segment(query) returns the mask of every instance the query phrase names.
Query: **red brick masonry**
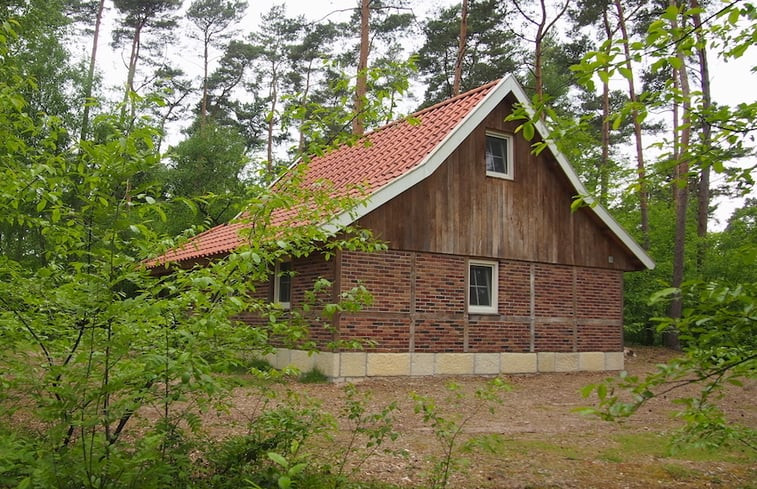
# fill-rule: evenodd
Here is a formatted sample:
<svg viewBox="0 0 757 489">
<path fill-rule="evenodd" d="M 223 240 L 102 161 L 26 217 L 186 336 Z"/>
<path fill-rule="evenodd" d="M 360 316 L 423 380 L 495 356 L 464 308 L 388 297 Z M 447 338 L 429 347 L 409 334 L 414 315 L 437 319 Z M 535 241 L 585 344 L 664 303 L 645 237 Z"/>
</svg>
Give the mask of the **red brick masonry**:
<svg viewBox="0 0 757 489">
<path fill-rule="evenodd" d="M 335 295 L 358 285 L 364 285 L 373 295 L 373 303 L 358 313 L 341 315 L 332 325 L 341 339 L 369 340 L 374 343 L 362 349 L 368 352 L 435 353 L 465 352 L 469 353 L 616 352 L 623 350 L 623 272 L 615 270 L 504 260 L 499 260 L 498 314 L 469 314 L 466 310 L 468 257 L 404 251 L 389 251 L 381 253 L 345 252 L 327 262 L 319 256 L 296 260 L 293 266 L 295 274 L 292 280 L 292 308 L 297 309 L 303 304 L 305 293 L 320 276 L 329 280 L 339 289 L 332 291 L 332 297 L 322 296 L 321 301 L 333 300 Z M 333 330 L 321 327 L 314 320 L 309 335 L 322 348 L 337 337 Z M 243 318 L 250 324 L 260 324 L 260 319 L 250 315 Z M 258 295 L 270 294 L 269 284 L 258 288 Z"/>
<path fill-rule="evenodd" d="M 326 263 L 318 257 L 295 261 L 294 268 L 292 307 L 297 308 L 307 287 L 319 276 L 333 280 L 340 293 L 362 283 L 373 295 L 375 302 L 358 313 L 342 315 L 334 325 L 342 339 L 366 339 L 376 343 L 363 349 L 369 352 L 514 352 L 622 352 L 622 272 L 615 270 L 504 260 L 499 260 L 498 314 L 468 314 L 466 310 L 468 257 L 404 251 L 389 251 L 381 253 L 346 252 Z M 323 345 L 335 335 L 316 326 L 311 329 L 311 337 Z"/>
</svg>

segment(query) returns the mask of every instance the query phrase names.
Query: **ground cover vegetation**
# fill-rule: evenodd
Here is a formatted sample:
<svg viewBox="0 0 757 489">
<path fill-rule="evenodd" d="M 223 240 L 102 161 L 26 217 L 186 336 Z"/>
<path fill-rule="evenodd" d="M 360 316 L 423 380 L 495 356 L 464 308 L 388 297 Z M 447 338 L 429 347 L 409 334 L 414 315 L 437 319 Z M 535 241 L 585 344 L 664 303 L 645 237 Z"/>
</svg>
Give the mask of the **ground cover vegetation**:
<svg viewBox="0 0 757 489">
<path fill-rule="evenodd" d="M 441 488 L 459 482 L 473 451 L 507 457 L 514 445 L 541 455 L 544 441 L 504 440 L 491 430 L 471 431 L 469 413 L 496 409 L 505 397 L 501 383 L 467 389 L 452 384 L 435 397 L 419 392 L 376 404 L 364 390 L 345 389 L 342 411 L 326 415 L 293 376 L 249 362 L 250 351 L 269 352 L 272 334 L 307 348 L 307 325 L 371 301 L 369 292 L 357 287 L 333 303 L 317 292 L 329 284 L 317 283 L 309 305 L 285 321 L 279 308 L 254 297 L 255 284 L 267 280 L 279 258 L 345 249 L 382 250 L 365 230 L 345 228 L 336 241 L 319 226 L 275 226 L 265 219 L 276 206 L 300 209 L 299 221 L 317 223 L 337 210 L 350 209 L 359 199 L 333 199 L 329 192 L 298 191 L 297 172 L 275 192 L 268 186 L 290 163 L 328 150 L 400 115 L 400 99 L 413 83 L 426 87 L 421 107 L 515 71 L 533 95 L 536 114 L 516 111 L 524 137 L 534 138 L 534 116 L 546 125 L 588 185 L 591 196 L 578 196 L 577 205 L 602 202 L 658 261 L 655 270 L 628 275 L 625 294 L 627 338 L 680 348 L 682 355 L 657 369 L 606 381 L 594 377 L 584 393 L 599 402 L 587 410 L 602 417 L 651 416 L 644 410 L 664 397 L 678 399 L 685 426 L 680 439 L 711 447 L 732 446 L 718 455 L 753 462 L 755 443 L 753 411 L 734 424 L 733 410 L 722 398 L 753 387 L 755 367 L 755 260 L 757 256 L 757 199 L 746 199 L 721 231 L 713 231 L 714 197 L 749 195 L 753 188 L 755 101 L 722 105 L 712 95 L 710 68 L 714 60 L 741 63 L 755 53 L 757 11 L 753 3 L 590 1 L 466 1 L 418 17 L 408 2 L 360 0 L 349 17 L 310 20 L 274 6 L 251 32 L 241 26 L 244 1 L 29 1 L 0 4 L 0 459 L 1 487 L 386 487 L 389 483 Z M 152 275 L 143 263 L 211 225 L 228 220 L 244 208 L 255 223 L 240 250 L 205 267 Z M 417 477 L 385 483 L 364 476 L 374 457 L 412 457 L 412 451 L 397 445 L 399 403 L 408 401 L 439 450 L 425 453 Z M 125 77 L 115 89 L 103 81 L 103 26 L 112 25 L 112 45 L 127 60 Z M 233 411 L 242 387 L 255 402 L 236 431 L 215 437 L 208 418 Z M 187 73 L 186 55 L 171 57 L 185 33 L 195 41 L 199 74 Z M 234 316 L 250 310 L 270 319 L 263 328 L 238 327 Z M 670 463 L 666 474 L 676 480 L 696 479 L 690 466 Z M 549 445 L 563 457 L 584 457 Z M 608 448 L 605 459 L 624 458 Z"/>
</svg>

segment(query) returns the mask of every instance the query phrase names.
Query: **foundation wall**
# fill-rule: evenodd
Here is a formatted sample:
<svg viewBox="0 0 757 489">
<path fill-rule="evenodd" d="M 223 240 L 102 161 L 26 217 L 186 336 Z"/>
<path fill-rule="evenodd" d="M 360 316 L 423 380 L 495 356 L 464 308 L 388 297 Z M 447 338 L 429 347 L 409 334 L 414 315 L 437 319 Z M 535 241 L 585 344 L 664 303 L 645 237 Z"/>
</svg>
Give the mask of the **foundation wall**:
<svg viewBox="0 0 757 489">
<path fill-rule="evenodd" d="M 372 377 L 420 376 L 437 375 L 486 375 L 589 371 L 610 371 L 623 369 L 624 359 L 622 352 L 576 352 L 572 353 L 554 352 L 524 353 L 394 353 L 372 352 L 323 352 L 311 354 L 298 350 L 280 349 L 274 354 L 269 355 L 264 358 L 276 368 L 293 367 L 305 372 L 316 368 L 333 380 L 347 380 Z"/>
</svg>

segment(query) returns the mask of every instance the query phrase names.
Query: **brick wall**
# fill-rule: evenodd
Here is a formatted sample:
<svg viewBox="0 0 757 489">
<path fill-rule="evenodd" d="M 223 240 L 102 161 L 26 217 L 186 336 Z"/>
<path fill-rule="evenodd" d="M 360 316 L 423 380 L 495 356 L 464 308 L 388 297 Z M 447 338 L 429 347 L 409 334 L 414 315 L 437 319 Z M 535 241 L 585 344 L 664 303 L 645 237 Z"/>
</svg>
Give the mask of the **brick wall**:
<svg viewBox="0 0 757 489">
<path fill-rule="evenodd" d="M 341 272 L 341 290 L 345 291 L 362 284 L 373 294 L 374 300 L 373 304 L 365 309 L 366 312 L 410 313 L 410 284 L 411 252 L 388 251 L 381 253 L 370 253 L 348 252 L 342 253 Z"/>
<path fill-rule="evenodd" d="M 511 261 L 500 261 L 499 267 L 500 279 L 500 285 L 498 291 L 498 296 L 499 310 L 508 315 L 515 316 L 530 316 L 530 271 L 531 265 L 525 262 Z"/>
<path fill-rule="evenodd" d="M 340 292 L 362 284 L 373 294 L 374 303 L 359 313 L 343 314 L 338 318 L 338 337 L 342 339 L 372 340 L 373 344 L 363 349 L 370 352 L 531 352 L 622 351 L 622 275 L 620 271 L 508 260 L 499 260 L 498 314 L 467 314 L 467 257 L 391 250 L 383 253 L 343 252 L 339 268 L 317 256 L 293 261 L 295 275 L 292 281 L 292 309 L 301 309 L 305 293 L 320 276 L 335 281 L 334 270 L 340 268 Z M 322 347 L 335 338 L 333 331 L 323 326 L 316 317 L 311 317 L 310 337 Z M 264 284 L 256 290 L 256 295 L 270 296 L 269 286 Z M 333 295 L 329 292 L 319 298 L 329 302 Z M 254 324 L 260 320 L 250 316 L 246 321 Z"/>
<path fill-rule="evenodd" d="M 464 292 L 466 287 L 466 276 L 465 272 L 466 258 L 450 255 L 418 253 L 415 260 L 415 274 L 416 278 L 415 287 L 415 311 L 421 313 L 459 313 L 465 310 L 466 304 L 466 296 Z"/>
<path fill-rule="evenodd" d="M 441 254 L 391 251 L 377 254 L 345 253 L 342 262 L 342 289 L 362 282 L 374 296 L 375 304 L 364 312 L 340 319 L 340 334 L 345 338 L 370 337 L 378 343 L 371 351 L 460 352 L 527 352 L 620 351 L 622 347 L 622 272 L 610 270 L 508 260 L 499 260 L 498 315 L 467 314 L 467 257 Z"/>
<path fill-rule="evenodd" d="M 465 326 L 463 321 L 451 319 L 418 319 L 415 324 L 414 349 L 417 352 L 460 352 L 464 351 L 465 340 L 464 335 Z"/>
<path fill-rule="evenodd" d="M 321 277 L 333 282 L 335 278 L 333 259 L 327 262 L 321 255 L 315 254 L 308 257 L 292 260 L 292 268 L 294 272 L 291 282 L 291 310 L 303 314 L 309 327 L 307 336 L 303 341 L 314 341 L 319 348 L 326 348 L 327 344 L 333 340 L 335 336 L 330 324 L 326 323 L 320 315 L 321 307 L 324 303 L 331 302 L 333 293 L 331 288 L 318 294 L 315 298 L 315 306 L 308 312 L 302 312 L 305 301 L 306 292 L 311 291 L 315 282 Z M 253 327 L 268 329 L 268 318 L 255 313 L 244 313 L 236 318 Z M 253 294 L 254 298 L 266 301 L 270 301 L 273 296 L 273 277 L 268 281 L 257 285 Z M 273 336 L 269 339 L 274 346 L 283 347 L 294 347 L 284 340 Z"/>
<path fill-rule="evenodd" d="M 366 343 L 360 351 L 375 352 L 409 352 L 410 338 L 410 318 L 406 316 L 392 316 L 365 312 L 365 313 L 342 315 L 339 321 L 339 338 L 343 340 L 350 340 L 369 341 L 373 344 Z"/>
<path fill-rule="evenodd" d="M 518 322 L 511 320 L 502 320 L 496 316 L 479 316 L 474 320 L 470 320 L 468 327 L 468 351 L 477 353 L 494 352 L 503 352 L 522 353 L 530 351 L 530 325 L 528 321 L 522 320 Z"/>
</svg>

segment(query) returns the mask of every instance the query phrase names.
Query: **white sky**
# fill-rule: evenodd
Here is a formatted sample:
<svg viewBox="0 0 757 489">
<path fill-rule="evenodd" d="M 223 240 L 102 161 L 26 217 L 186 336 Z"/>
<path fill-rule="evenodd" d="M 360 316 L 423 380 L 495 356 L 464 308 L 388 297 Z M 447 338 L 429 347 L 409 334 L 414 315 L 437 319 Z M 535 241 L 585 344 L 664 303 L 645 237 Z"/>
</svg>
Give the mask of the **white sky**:
<svg viewBox="0 0 757 489">
<path fill-rule="evenodd" d="M 757 48 L 752 48 L 742 59 L 726 63 L 719 59 L 711 59 L 711 80 L 714 100 L 719 104 L 736 105 L 742 102 L 752 102 L 757 100 L 757 74 L 750 72 L 751 68 L 757 65 Z M 259 21 L 260 17 L 275 5 L 285 4 L 288 16 L 304 15 L 308 20 L 320 20 L 327 16 L 331 19 L 339 20 L 349 16 L 348 10 L 356 7 L 359 0 L 248 0 L 249 5 L 246 17 L 236 28 L 243 33 L 252 31 Z M 125 70 L 122 58 L 124 53 L 112 53 L 105 64 L 106 80 L 113 80 L 112 84 L 121 84 L 125 78 Z M 425 17 L 429 12 L 444 6 L 459 4 L 459 0 L 412 0 L 407 3 L 414 11 L 418 17 Z M 185 45 L 177 48 L 179 57 L 183 62 L 185 69 L 199 73 L 201 69 L 201 55 L 193 46 Z M 742 205 L 744 199 L 721 199 L 714 224 L 717 230 L 723 228 L 732 210 Z M 108 49 L 111 33 L 105 32 L 102 37 L 102 48 Z M 722 176 L 713 173 L 713 186 L 718 183 Z M 106 11 L 106 23 L 114 14 Z M 422 95 L 422 90 L 415 89 L 414 93 L 418 96 Z M 757 198 L 757 190 L 753 189 L 751 196 Z M 415 106 L 418 102 L 409 102 L 408 108 Z"/>
</svg>

